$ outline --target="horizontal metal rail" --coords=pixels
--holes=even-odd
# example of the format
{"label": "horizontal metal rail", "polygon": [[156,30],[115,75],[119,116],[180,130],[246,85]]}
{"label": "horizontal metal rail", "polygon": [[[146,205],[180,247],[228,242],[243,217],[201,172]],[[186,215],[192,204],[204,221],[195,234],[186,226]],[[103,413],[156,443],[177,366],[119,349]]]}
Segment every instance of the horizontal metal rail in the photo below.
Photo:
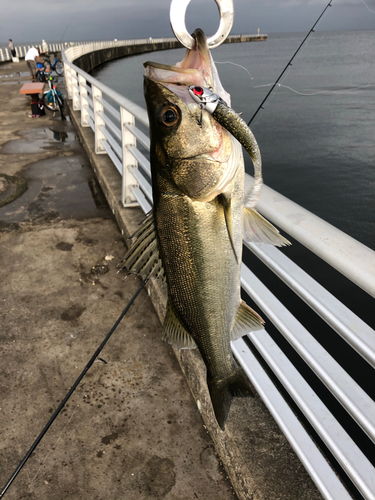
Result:
{"label": "horizontal metal rail", "polygon": [[121,141],[122,137],[121,136],[121,132],[118,126],[109,118],[104,113],[100,112],[98,112],[99,117],[101,117],[104,121],[106,125],[112,132],[119,141]]}
{"label": "horizontal metal rail", "polygon": [[93,132],[95,133],[95,125],[92,119],[89,116],[88,121],[88,122]]}
{"label": "horizontal metal rail", "polygon": [[144,213],[148,213],[152,208],[152,205],[148,202],[142,191],[136,186],[131,186],[131,189],[135,197],[138,201],[140,206],[142,209]]}
{"label": "horizontal metal rail", "polygon": [[120,121],[121,117],[120,116],[120,112],[117,110],[110,104],[104,99],[99,97],[96,97],[96,100],[103,105],[103,106],[113,117],[117,119],[117,121]]}
{"label": "horizontal metal rail", "polygon": [[111,136],[103,126],[99,126],[100,131],[101,131],[107,140],[112,149],[116,154],[118,157],[121,162],[122,160],[122,151],[120,147],[116,141],[113,136]]}
{"label": "horizontal metal rail", "polygon": [[103,147],[112,161],[119,172],[122,173],[122,165],[118,158],[111,147],[110,144],[105,141],[101,141],[101,143]]}
{"label": "horizontal metal rail", "polygon": [[253,299],[276,327],[288,341],[300,356],[315,373],[363,430],[367,433],[371,440],[375,442],[375,403],[361,388],[325,350],[303,326],[249,270],[243,265],[242,274],[242,285],[244,289]]}
{"label": "horizontal metal rail", "polygon": [[83,106],[86,111],[87,111],[93,121],[94,119],[94,114],[92,110],[89,105],[85,105]]}
{"label": "horizontal metal rail", "polygon": [[371,328],[356,315],[340,302],[331,294],[286,256],[275,248],[269,245],[249,243],[245,241],[245,245],[301,298],[325,321],[354,349],[372,366],[375,368],[375,331]]}
{"label": "horizontal metal rail", "polygon": [[[137,143],[150,150],[150,139],[136,124],[149,125],[146,111],[75,66],[73,60],[83,54],[112,45],[110,41],[66,49],[63,54],[68,93],[73,100],[73,109],[80,109],[84,101],[90,109],[88,121],[98,135],[96,139],[96,153],[107,153],[122,177],[123,188],[122,197],[124,206],[133,206],[136,201],[145,213],[152,208],[152,191],[150,183],[141,170],[151,177],[150,162],[138,148]],[[247,267],[242,265],[241,286],[258,305],[298,354],[340,403],[352,420],[359,425],[371,440],[375,441],[375,403],[366,393]],[[257,209],[267,218],[370,294],[375,296],[375,252],[350,237],[265,185]],[[263,331],[249,333],[247,337],[305,416],[356,487],[366,500],[375,500],[372,479],[375,469],[325,405],[267,333]],[[244,242],[253,253],[296,293],[299,297],[372,366],[375,367],[375,332],[351,311],[275,247]],[[348,500],[350,497],[325,458],[282,397],[245,342],[241,339],[233,343],[233,352],[256,388],[324,497],[328,500]],[[77,76],[83,89],[91,88],[92,99],[80,94]],[[128,43],[146,43],[143,39]],[[246,175],[246,183],[252,182],[252,178]]]}
{"label": "horizontal metal rail", "polygon": [[137,180],[140,186],[148,199],[151,203],[153,199],[151,186],[149,183],[137,168],[133,167],[129,167],[134,176]]}
{"label": "horizontal metal rail", "polygon": [[149,160],[134,146],[127,146],[127,149],[133,156],[145,171],[150,177],[151,175],[151,169]]}
{"label": "horizontal metal rail", "polygon": [[279,227],[286,231],[294,238],[373,297],[375,297],[375,252],[325,221],[268,187],[264,186],[257,206],[257,210]]}
{"label": "horizontal metal rail", "polygon": [[129,130],[144,147],[148,150],[150,150],[150,141],[149,137],[136,127],[132,125],[126,124],[124,124],[124,125],[128,131]]}

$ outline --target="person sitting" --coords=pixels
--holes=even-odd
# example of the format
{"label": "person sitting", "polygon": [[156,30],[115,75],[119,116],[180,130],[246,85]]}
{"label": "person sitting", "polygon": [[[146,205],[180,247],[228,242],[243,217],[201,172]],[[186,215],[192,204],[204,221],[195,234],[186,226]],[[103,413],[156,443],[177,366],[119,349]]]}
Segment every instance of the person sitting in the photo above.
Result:
{"label": "person sitting", "polygon": [[36,73],[36,79],[40,82],[46,82],[51,70],[50,66],[48,65],[49,64],[45,65],[39,62],[37,62],[36,65],[37,66]]}

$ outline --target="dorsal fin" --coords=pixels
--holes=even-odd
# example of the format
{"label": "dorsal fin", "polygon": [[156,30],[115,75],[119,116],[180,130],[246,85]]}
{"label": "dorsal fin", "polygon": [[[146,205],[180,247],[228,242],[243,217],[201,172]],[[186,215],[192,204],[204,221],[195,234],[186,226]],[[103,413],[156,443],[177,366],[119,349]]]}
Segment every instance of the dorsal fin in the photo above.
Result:
{"label": "dorsal fin", "polygon": [[163,268],[159,252],[153,215],[152,210],[146,217],[141,226],[133,236],[137,239],[130,248],[120,263],[120,269],[126,268],[129,272],[139,274],[143,276],[154,277],[161,279],[165,281],[164,269]]}
{"label": "dorsal fin", "polygon": [[192,336],[186,329],[181,322],[175,309],[171,299],[169,298],[168,300],[166,316],[163,325],[162,340],[177,348],[182,349],[195,349],[197,346]]}
{"label": "dorsal fin", "polygon": [[276,228],[253,208],[243,207],[243,238],[249,242],[270,244],[276,246],[283,246],[292,244],[287,239],[282,236]]}
{"label": "dorsal fin", "polygon": [[224,212],[225,221],[227,229],[228,235],[234,255],[237,263],[238,263],[238,259],[236,251],[234,246],[233,235],[232,219],[231,208],[231,200],[222,193],[217,196],[217,197],[220,204],[222,205]]}
{"label": "dorsal fin", "polygon": [[252,309],[243,301],[242,301],[237,311],[235,322],[231,331],[230,336],[230,340],[233,341],[237,340],[251,331],[259,330],[264,328],[264,320]]}

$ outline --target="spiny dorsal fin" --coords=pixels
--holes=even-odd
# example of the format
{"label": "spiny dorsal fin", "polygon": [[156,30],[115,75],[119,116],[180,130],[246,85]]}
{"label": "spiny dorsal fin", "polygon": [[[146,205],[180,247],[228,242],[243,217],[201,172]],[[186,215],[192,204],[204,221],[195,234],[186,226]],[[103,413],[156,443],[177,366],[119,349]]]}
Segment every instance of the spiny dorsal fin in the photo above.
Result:
{"label": "spiny dorsal fin", "polygon": [[264,320],[252,309],[243,301],[242,302],[237,311],[235,322],[230,334],[230,340],[233,341],[237,340],[251,331],[259,330],[264,328]]}
{"label": "spiny dorsal fin", "polygon": [[232,220],[231,213],[231,204],[230,199],[227,198],[224,194],[220,194],[217,198],[223,207],[225,220],[227,229],[228,235],[234,255],[237,263],[238,263],[238,259],[234,245],[233,236]]}
{"label": "spiny dorsal fin", "polygon": [[254,208],[243,207],[243,236],[246,241],[256,243],[265,243],[277,246],[283,246],[292,244],[285,238],[284,238],[274,226],[257,212]]}
{"label": "spiny dorsal fin", "polygon": [[162,336],[162,340],[177,348],[182,349],[195,349],[197,346],[194,340],[190,334],[182,324],[178,317],[172,302],[169,297],[167,306],[167,310],[163,326]]}
{"label": "spiny dorsal fin", "polygon": [[153,277],[161,279],[165,282],[165,277],[161,259],[160,257],[156,235],[153,215],[152,210],[146,217],[141,226],[133,236],[136,240],[124,257],[120,264],[121,265],[120,269],[126,268],[129,272],[139,274],[143,276]]}

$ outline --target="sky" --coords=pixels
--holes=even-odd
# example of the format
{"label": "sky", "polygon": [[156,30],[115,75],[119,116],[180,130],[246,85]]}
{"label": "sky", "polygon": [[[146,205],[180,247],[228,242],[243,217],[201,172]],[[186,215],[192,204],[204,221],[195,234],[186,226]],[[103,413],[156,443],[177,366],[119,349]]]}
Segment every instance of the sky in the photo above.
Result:
{"label": "sky", "polygon": [[[170,0],[31,0],[11,0],[2,3],[0,18],[0,42],[5,43],[11,37],[16,45],[24,41],[37,41],[44,39],[48,42],[92,40],[98,40],[169,37],[174,36],[170,26],[169,18]],[[234,21],[231,34],[252,34],[258,31],[265,34],[284,32],[305,32],[310,29],[327,4],[329,0],[234,0]],[[375,0],[332,0],[332,5],[317,26],[317,30],[375,30]],[[217,31],[219,20],[218,10],[214,0],[191,0],[186,12],[185,22],[189,33],[200,27],[210,36]]]}

